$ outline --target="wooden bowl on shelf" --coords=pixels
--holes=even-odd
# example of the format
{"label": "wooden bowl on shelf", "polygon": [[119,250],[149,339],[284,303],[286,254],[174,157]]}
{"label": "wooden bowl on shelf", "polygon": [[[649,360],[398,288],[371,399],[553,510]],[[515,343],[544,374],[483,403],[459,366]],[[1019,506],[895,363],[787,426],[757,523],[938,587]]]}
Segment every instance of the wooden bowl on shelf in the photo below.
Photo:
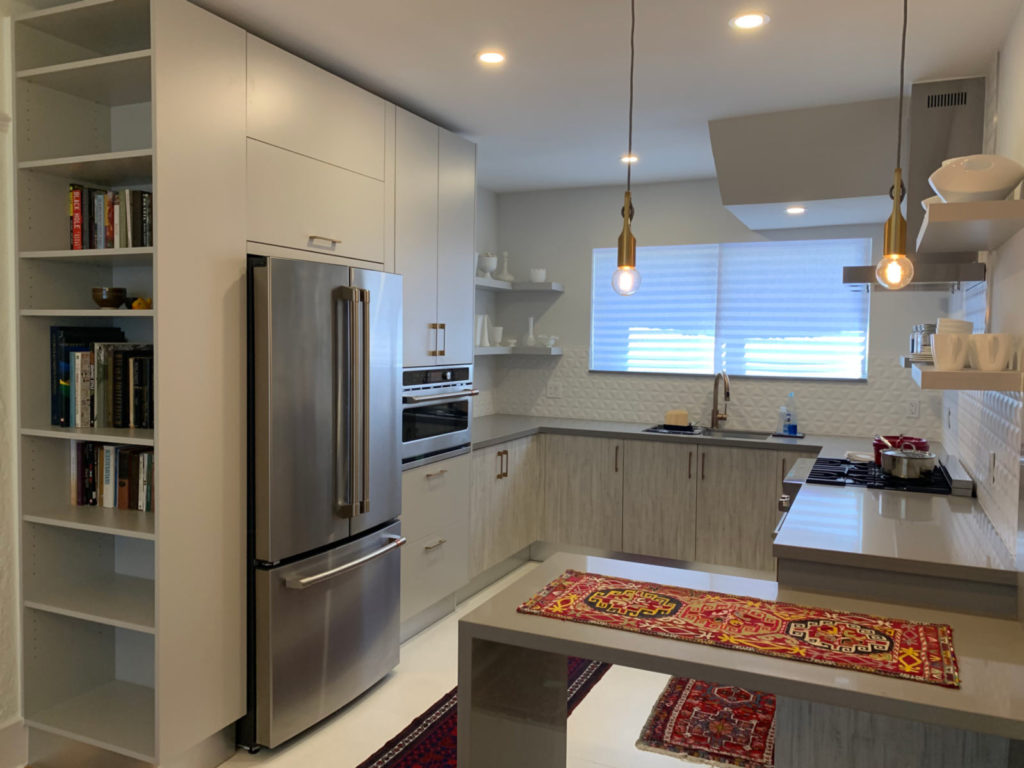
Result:
{"label": "wooden bowl on shelf", "polygon": [[97,305],[102,308],[118,308],[124,303],[127,293],[126,288],[116,287],[96,287],[92,289],[92,298]]}

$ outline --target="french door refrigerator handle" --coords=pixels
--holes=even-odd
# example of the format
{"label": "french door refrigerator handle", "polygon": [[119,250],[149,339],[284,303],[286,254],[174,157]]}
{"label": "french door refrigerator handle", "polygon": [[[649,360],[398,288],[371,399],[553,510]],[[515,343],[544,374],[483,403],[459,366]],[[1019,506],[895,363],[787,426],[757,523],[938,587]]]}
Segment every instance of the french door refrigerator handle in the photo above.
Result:
{"label": "french door refrigerator handle", "polygon": [[371,364],[370,355],[371,351],[370,314],[370,291],[363,288],[360,292],[362,307],[362,449],[360,460],[362,473],[361,502],[360,514],[365,514],[369,512],[370,466],[369,458],[370,452],[370,378]]}
{"label": "french door refrigerator handle", "polygon": [[407,540],[404,536],[390,535],[386,537],[388,543],[384,546],[352,561],[320,573],[301,578],[283,578],[285,586],[290,589],[304,589],[327,580],[341,575],[380,557],[406,544]]}
{"label": "french door refrigerator handle", "polygon": [[[348,286],[336,288],[336,297],[338,304],[336,308],[335,391],[335,460],[337,513],[344,518],[351,518],[361,513],[363,488],[356,489],[357,481],[362,483],[365,467],[365,456],[361,455],[360,449],[363,442],[357,435],[357,429],[363,432],[365,414],[359,415],[360,407],[365,404],[364,375],[358,375],[356,348],[361,341],[356,331],[358,313],[357,304],[362,300],[362,290]],[[340,459],[343,451],[343,438],[347,444],[347,460],[344,467]],[[357,400],[355,390],[357,382],[363,391]],[[356,470],[357,455],[361,465],[360,472]]]}

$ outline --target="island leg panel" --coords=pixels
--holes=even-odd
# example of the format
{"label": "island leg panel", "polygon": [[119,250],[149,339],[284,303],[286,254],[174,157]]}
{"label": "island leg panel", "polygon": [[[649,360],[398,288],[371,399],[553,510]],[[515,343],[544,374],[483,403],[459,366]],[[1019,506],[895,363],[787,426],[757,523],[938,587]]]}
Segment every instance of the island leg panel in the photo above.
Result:
{"label": "island leg panel", "polygon": [[465,627],[460,627],[458,695],[458,768],[520,768],[525,765],[535,768],[564,768],[566,761],[567,659],[565,655],[528,649],[473,637]]}

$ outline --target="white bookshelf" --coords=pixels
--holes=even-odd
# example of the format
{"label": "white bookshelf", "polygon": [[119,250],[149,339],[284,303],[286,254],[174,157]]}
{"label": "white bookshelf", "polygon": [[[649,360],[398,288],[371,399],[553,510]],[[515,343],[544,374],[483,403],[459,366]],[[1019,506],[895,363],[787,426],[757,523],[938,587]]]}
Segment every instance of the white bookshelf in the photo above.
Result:
{"label": "white bookshelf", "polygon": [[[19,424],[24,712],[29,731],[29,760],[41,760],[56,741],[91,765],[122,765],[125,757],[152,765],[177,763],[192,749],[212,766],[227,727],[244,713],[244,514],[245,32],[184,0],[79,0],[20,15],[13,21]],[[67,428],[50,424],[50,326],[119,327],[129,342],[154,344],[155,429]],[[71,493],[71,459],[78,441],[154,449],[153,512],[75,505]],[[154,246],[72,250],[68,220],[68,184],[113,190],[128,188],[153,192]],[[124,287],[129,297],[152,297],[154,309],[97,308],[90,291],[97,286]]]}

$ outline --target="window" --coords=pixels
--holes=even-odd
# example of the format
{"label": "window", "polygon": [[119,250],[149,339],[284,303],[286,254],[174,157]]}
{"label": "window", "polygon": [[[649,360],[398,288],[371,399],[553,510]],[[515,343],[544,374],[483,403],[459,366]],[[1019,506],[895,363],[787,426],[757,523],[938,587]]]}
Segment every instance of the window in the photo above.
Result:
{"label": "window", "polygon": [[611,277],[616,265],[616,249],[593,250],[591,345],[591,369],[597,371],[709,374],[724,370],[732,375],[804,378],[865,379],[867,374],[868,293],[854,291],[842,283],[842,267],[871,264],[871,239],[841,239],[646,247],[638,248],[637,261],[643,282],[635,296],[621,297],[611,289]]}

